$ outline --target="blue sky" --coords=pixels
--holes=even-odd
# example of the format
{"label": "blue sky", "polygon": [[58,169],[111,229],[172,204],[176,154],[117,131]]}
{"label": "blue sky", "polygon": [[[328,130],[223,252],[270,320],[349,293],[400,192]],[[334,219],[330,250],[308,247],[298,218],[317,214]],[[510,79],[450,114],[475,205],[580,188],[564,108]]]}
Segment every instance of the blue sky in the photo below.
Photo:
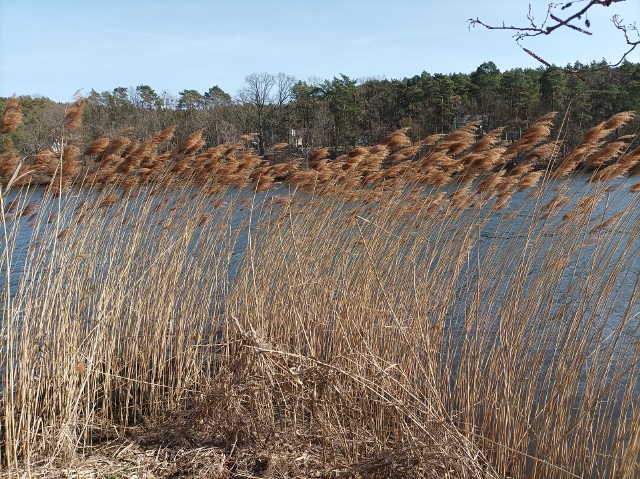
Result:
{"label": "blue sky", "polygon": [[[507,31],[488,31],[481,27],[468,30],[467,19],[477,17],[488,23],[526,24],[527,4],[532,3],[534,16],[540,18],[546,10],[547,1],[493,0],[318,0],[179,0],[0,0],[0,96],[38,94],[59,101],[69,101],[78,89],[85,93],[148,84],[159,93],[166,91],[175,95],[185,88],[204,92],[215,84],[234,96],[242,86],[246,75],[257,72],[286,73],[303,80],[310,78],[329,79],[342,73],[352,78],[400,78],[421,73],[469,73],[484,61],[493,60],[501,70],[517,67],[538,67],[539,63],[519,49]],[[624,51],[623,37],[611,24],[610,17],[617,12],[627,21],[640,21],[640,0],[628,0],[610,8],[594,7],[589,17],[594,34],[591,38],[573,31],[557,32],[548,37],[528,40],[525,45],[549,61],[561,65],[603,59],[617,61]],[[640,50],[628,58],[639,63]]]}

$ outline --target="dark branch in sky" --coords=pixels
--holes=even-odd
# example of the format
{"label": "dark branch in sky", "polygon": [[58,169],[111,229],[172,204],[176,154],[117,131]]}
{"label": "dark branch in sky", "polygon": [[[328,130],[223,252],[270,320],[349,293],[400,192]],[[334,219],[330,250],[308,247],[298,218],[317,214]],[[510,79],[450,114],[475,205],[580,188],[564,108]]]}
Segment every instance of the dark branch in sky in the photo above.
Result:
{"label": "dark branch in sky", "polygon": [[[536,22],[529,5],[527,17],[529,24],[520,26],[504,24],[498,25],[486,23],[478,18],[468,20],[469,28],[479,25],[491,30],[507,30],[516,32],[514,36],[517,44],[528,54],[547,67],[551,64],[531,50],[522,45],[521,41],[527,38],[543,35],[548,35],[561,28],[568,28],[589,36],[593,33],[588,30],[591,26],[591,21],[587,18],[589,9],[595,6],[603,6],[608,7],[615,3],[620,3],[627,0],[590,0],[579,9],[565,18],[560,17],[553,12],[558,8],[563,12],[587,0],[575,0],[571,2],[559,3],[549,3],[547,9],[545,17],[541,23]],[[640,45],[640,33],[635,23],[631,24],[624,24],[622,19],[618,15],[614,15],[612,19],[614,26],[624,34],[628,49],[622,56],[618,62],[609,66],[619,66],[634,49]],[[584,27],[576,25],[576,21],[581,21],[585,16]]]}

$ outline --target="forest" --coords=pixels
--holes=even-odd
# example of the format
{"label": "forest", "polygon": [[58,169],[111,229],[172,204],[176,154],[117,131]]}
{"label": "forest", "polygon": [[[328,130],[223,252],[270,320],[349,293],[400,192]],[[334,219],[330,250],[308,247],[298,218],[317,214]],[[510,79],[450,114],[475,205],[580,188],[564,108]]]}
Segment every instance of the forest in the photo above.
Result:
{"label": "forest", "polygon": [[[79,92],[85,99],[83,126],[72,140],[79,144],[87,144],[97,137],[115,137],[125,129],[129,137],[142,139],[173,125],[178,125],[173,141],[177,144],[194,131],[202,129],[206,144],[249,142],[272,163],[296,157],[307,159],[320,147],[329,147],[333,158],[356,146],[375,144],[399,128],[408,128],[408,136],[415,141],[433,133],[448,133],[474,120],[481,123],[478,129],[479,136],[499,126],[505,127],[502,140],[508,142],[519,139],[527,128],[548,111],[558,111],[563,121],[563,152],[570,151],[589,128],[618,112],[640,110],[640,64],[626,61],[617,67],[612,67],[604,60],[562,67],[518,68],[502,71],[491,61],[484,62],[472,73],[434,74],[425,71],[410,78],[396,79],[375,78],[355,79],[341,73],[330,79],[299,80],[284,73],[259,73],[248,75],[242,88],[233,95],[216,85],[203,92],[186,88],[176,95],[167,91],[158,92],[148,85],[119,86],[110,91]],[[55,151],[61,134],[60,127],[67,105],[36,95],[19,97],[24,116],[23,127],[9,136],[15,148],[27,161],[39,152],[48,149]],[[0,110],[5,108],[8,98],[0,98]],[[638,124],[636,120],[627,127],[634,132]]]}

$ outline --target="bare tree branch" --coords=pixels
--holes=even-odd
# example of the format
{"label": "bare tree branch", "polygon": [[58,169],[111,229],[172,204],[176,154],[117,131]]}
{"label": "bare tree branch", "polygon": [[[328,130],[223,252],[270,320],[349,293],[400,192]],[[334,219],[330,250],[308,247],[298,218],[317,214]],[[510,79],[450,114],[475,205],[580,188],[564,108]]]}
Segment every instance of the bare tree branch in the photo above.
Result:
{"label": "bare tree branch", "polygon": [[[626,43],[630,48],[625,52],[617,63],[611,66],[619,66],[625,59],[634,49],[640,45],[640,32],[635,22],[633,24],[625,25],[619,15],[613,15],[612,22],[617,29],[623,32],[626,42]],[[633,35],[638,38],[635,41],[631,39],[630,35]]]}
{"label": "bare tree branch", "polygon": [[[589,36],[593,33],[588,30],[591,26],[590,20],[585,18],[584,27],[576,25],[575,22],[587,16],[588,12],[592,7],[599,6],[608,7],[615,3],[620,3],[627,0],[576,0],[568,2],[548,4],[546,14],[542,22],[538,23],[533,15],[531,5],[526,16],[530,24],[518,26],[505,24],[499,25],[489,24],[477,18],[468,20],[469,28],[479,25],[491,30],[507,30],[515,32],[514,38],[519,47],[542,64],[549,67],[550,63],[528,48],[524,47],[521,42],[527,38],[548,35],[561,28],[568,28]],[[619,66],[626,58],[640,43],[640,33],[635,23],[625,25],[619,15],[614,15],[612,19],[614,26],[624,34],[629,49],[625,52],[617,63],[608,65],[612,67]],[[558,7],[562,12],[580,3],[586,3],[578,10],[564,18],[556,14]]]}

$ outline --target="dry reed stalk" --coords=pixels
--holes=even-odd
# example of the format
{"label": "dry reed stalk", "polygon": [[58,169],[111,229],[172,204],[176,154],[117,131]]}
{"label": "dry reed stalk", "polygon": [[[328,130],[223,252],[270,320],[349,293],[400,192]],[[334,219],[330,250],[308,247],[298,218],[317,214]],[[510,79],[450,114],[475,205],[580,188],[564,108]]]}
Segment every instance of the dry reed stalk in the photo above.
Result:
{"label": "dry reed stalk", "polygon": [[10,133],[16,130],[21,123],[23,117],[22,108],[17,98],[14,96],[9,98],[2,116],[2,122],[0,125],[0,133]]}

